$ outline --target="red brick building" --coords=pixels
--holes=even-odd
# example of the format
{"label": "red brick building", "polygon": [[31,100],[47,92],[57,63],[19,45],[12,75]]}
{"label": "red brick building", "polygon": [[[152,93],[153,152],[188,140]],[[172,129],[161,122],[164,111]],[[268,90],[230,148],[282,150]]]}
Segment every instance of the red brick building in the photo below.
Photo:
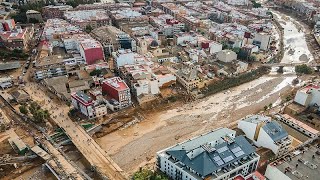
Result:
{"label": "red brick building", "polygon": [[109,78],[103,81],[102,86],[102,92],[107,95],[108,100],[109,99],[113,99],[119,102],[119,103],[122,109],[123,108],[130,106],[132,102],[131,101],[131,97],[130,90],[126,83],[119,77],[112,77],[114,78]]}

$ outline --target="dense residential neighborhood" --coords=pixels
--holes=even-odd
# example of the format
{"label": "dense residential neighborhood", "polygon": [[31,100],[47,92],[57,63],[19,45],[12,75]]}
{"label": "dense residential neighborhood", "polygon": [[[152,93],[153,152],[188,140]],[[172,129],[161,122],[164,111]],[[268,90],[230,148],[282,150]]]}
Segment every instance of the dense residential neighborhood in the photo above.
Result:
{"label": "dense residential neighborhood", "polygon": [[0,11],[0,179],[55,179],[170,180],[239,180],[318,179],[320,158],[320,1],[314,0],[114,0],[87,1],[82,0],[38,1],[9,0],[0,2]]}

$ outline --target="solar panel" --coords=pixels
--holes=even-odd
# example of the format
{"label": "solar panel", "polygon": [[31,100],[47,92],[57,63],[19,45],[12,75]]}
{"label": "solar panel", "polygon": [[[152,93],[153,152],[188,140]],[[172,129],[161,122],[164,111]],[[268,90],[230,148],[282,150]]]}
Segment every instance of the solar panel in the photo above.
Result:
{"label": "solar panel", "polygon": [[237,147],[232,149],[231,151],[234,153],[235,153],[242,150],[239,146]]}
{"label": "solar panel", "polygon": [[218,149],[217,152],[220,153],[224,152],[224,151],[228,150],[228,147],[226,146],[223,147]]}
{"label": "solar panel", "polygon": [[231,155],[227,157],[222,160],[226,163],[233,160],[234,159],[233,156],[231,156]]}
{"label": "solar panel", "polygon": [[220,161],[222,159],[218,156],[217,156],[213,158],[215,162],[216,161]]}
{"label": "solar panel", "polygon": [[245,154],[242,150],[233,154],[237,157],[243,156],[241,155]]}
{"label": "solar panel", "polygon": [[224,164],[225,163],[221,160],[217,161],[216,162],[219,167],[220,166]]}

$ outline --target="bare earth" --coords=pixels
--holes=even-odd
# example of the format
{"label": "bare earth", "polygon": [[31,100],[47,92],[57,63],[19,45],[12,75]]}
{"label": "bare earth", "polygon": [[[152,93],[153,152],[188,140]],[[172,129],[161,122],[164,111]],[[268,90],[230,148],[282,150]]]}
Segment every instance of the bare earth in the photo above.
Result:
{"label": "bare earth", "polygon": [[275,102],[279,102],[279,97],[280,93],[289,92],[292,87],[290,82],[297,76],[291,75],[284,77],[271,76],[269,75],[231,89],[197,101],[176,108],[171,110],[159,112],[155,114],[144,114],[145,120],[128,128],[114,132],[103,137],[96,139],[99,145],[110,154],[112,158],[122,169],[130,174],[137,170],[141,166],[148,164],[152,166],[154,164],[156,152],[160,150],[192,137],[219,127],[226,127],[234,125],[239,119],[249,114],[257,113],[262,110],[264,106]]}

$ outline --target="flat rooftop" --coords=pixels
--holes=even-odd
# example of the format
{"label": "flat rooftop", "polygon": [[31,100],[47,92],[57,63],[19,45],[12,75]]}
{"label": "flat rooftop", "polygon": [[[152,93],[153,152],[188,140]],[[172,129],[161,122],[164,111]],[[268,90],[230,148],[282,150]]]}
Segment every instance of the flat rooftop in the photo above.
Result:
{"label": "flat rooftop", "polygon": [[[319,168],[320,160],[320,156],[316,154],[317,148],[313,146],[308,147],[310,148],[305,147],[304,152],[303,154],[302,151],[298,150],[291,153],[291,161],[288,159],[284,160],[282,159],[277,161],[272,164],[278,169],[284,173],[287,168],[286,176],[293,180],[307,179],[314,180],[319,179],[319,174],[320,170]],[[311,158],[314,154],[315,158]],[[298,164],[298,166],[296,169],[296,164]]]}
{"label": "flat rooftop", "polygon": [[290,121],[294,124],[295,124],[300,127],[314,134],[318,134],[320,132],[316,130],[304,123],[300,121],[299,121],[296,119],[287,114],[283,114],[285,115],[282,115],[286,120]]}

